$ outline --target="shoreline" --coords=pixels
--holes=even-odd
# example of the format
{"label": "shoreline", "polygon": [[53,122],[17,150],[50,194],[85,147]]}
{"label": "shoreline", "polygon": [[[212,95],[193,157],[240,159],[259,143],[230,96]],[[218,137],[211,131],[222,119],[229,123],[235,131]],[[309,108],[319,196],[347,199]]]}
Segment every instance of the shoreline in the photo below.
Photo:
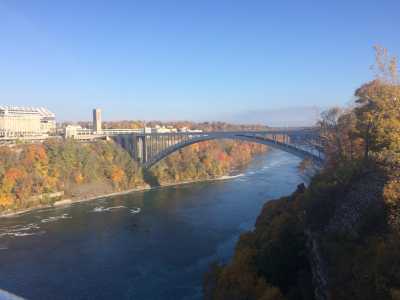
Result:
{"label": "shoreline", "polygon": [[42,205],[33,207],[11,212],[0,213],[0,219],[5,218],[10,218],[17,217],[24,214],[32,212],[37,210],[49,208],[54,208],[72,205],[78,203],[92,201],[100,199],[129,194],[131,193],[147,191],[188,184],[205,182],[216,181],[220,181],[233,179],[243,175],[241,173],[236,175],[225,175],[218,177],[193,180],[188,180],[179,182],[162,184],[159,186],[150,187],[152,186],[145,186],[111,193],[107,194],[85,197],[81,197],[76,199],[67,199],[69,198],[59,200],[50,205]]}

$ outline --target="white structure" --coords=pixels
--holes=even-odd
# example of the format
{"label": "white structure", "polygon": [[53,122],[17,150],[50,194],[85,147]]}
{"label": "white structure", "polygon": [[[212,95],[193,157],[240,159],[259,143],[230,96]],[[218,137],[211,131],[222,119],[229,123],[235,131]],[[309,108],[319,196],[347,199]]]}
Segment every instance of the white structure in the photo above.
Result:
{"label": "white structure", "polygon": [[103,129],[101,134],[108,135],[123,134],[138,133],[142,133],[143,131],[143,129]]}
{"label": "white structure", "polygon": [[55,132],[56,128],[55,115],[46,108],[7,106],[0,106],[0,138],[18,138],[41,137],[45,137]]}
{"label": "white structure", "polygon": [[[146,127],[135,129],[103,129],[102,126],[101,113],[101,109],[97,108],[93,110],[93,121],[91,129],[87,128],[83,128],[78,125],[69,125],[64,128],[64,134],[65,138],[69,138],[83,140],[91,140],[99,138],[109,138],[107,137],[123,134],[132,134],[169,133],[177,133],[178,129],[171,126],[165,126],[155,125],[155,128]],[[187,127],[183,127],[178,131],[185,132],[199,133],[203,130],[191,130]]]}
{"label": "white structure", "polygon": [[90,140],[101,137],[114,136],[112,135],[124,134],[143,133],[143,129],[104,129],[100,132],[87,128],[82,128],[81,126],[77,125],[67,125],[65,128],[64,134],[65,138],[79,139],[84,140]]}
{"label": "white structure", "polygon": [[194,130],[187,128],[189,127],[181,127],[180,129],[179,127],[179,132],[186,132],[199,133],[203,132],[202,130],[198,129],[192,129]]}
{"label": "white structure", "polygon": [[151,129],[151,132],[154,133],[167,133],[176,132],[176,129],[168,128],[167,128],[164,126],[156,125],[155,127]]}
{"label": "white structure", "polygon": [[65,128],[65,137],[68,138],[78,139],[92,134],[92,130],[90,129],[80,127],[82,126],[76,125],[67,125]]}

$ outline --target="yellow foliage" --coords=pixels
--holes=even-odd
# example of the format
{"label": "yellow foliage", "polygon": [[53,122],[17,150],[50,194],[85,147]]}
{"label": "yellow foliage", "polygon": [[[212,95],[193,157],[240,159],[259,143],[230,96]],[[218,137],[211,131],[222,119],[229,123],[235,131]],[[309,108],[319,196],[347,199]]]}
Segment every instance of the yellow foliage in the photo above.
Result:
{"label": "yellow foliage", "polygon": [[400,180],[393,180],[391,181],[385,185],[384,192],[384,198],[387,203],[391,203],[398,202],[400,201]]}
{"label": "yellow foliage", "polygon": [[125,172],[121,169],[122,168],[114,167],[112,173],[111,178],[114,183],[118,183],[122,182],[122,181],[125,176]]}
{"label": "yellow foliage", "polygon": [[7,195],[0,195],[0,206],[7,208],[8,207],[12,205],[13,203],[13,198],[12,200],[11,196]]}
{"label": "yellow foliage", "polygon": [[195,152],[199,152],[200,151],[200,147],[199,143],[198,143],[191,145],[192,150]]}

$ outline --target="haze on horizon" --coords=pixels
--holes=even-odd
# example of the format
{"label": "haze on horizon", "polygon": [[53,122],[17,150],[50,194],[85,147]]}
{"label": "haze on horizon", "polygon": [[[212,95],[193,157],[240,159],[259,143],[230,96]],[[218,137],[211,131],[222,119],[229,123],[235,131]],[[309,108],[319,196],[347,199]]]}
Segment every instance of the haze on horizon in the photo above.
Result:
{"label": "haze on horizon", "polygon": [[139,119],[152,120],[216,120],[246,123],[267,123],[274,116],[274,125],[287,125],[288,121],[301,113],[304,118],[295,122],[303,124],[314,115],[314,110],[336,105],[345,105],[351,101],[354,90],[362,83],[372,78],[369,68],[374,58],[372,46],[378,44],[385,46],[391,53],[400,54],[400,41],[396,32],[400,25],[400,2],[396,0],[338,1],[325,2],[307,1],[258,1],[235,3],[228,1],[145,1],[52,1],[48,0],[24,1],[0,0],[0,66],[0,104],[28,106],[44,106],[56,113],[58,120],[90,120],[92,107],[102,107],[105,120]]}

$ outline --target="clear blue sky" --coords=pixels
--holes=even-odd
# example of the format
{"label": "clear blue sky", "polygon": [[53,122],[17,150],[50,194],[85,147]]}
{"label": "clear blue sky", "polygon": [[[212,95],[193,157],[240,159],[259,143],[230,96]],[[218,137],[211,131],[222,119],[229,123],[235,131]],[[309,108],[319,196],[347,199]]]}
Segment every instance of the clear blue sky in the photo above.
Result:
{"label": "clear blue sky", "polygon": [[173,119],[214,120],[247,111],[316,105],[323,107],[351,102],[353,90],[372,76],[369,67],[373,62],[373,44],[385,45],[394,54],[400,54],[400,0],[392,0],[270,1],[190,1],[110,1],[0,0],[0,104],[46,106],[56,113],[60,120],[89,119],[92,107],[103,107],[105,119]]}

